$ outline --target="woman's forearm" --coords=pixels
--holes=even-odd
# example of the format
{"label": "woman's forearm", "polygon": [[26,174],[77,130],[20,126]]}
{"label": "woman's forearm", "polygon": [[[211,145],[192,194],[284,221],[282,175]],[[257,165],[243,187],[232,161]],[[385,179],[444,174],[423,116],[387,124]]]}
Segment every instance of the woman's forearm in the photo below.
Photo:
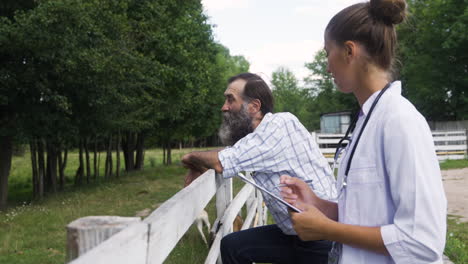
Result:
{"label": "woman's forearm", "polygon": [[328,225],[327,230],[326,239],[359,248],[365,249],[385,255],[389,255],[381,236],[380,227],[368,227],[352,225],[345,224],[337,222],[330,221]]}
{"label": "woman's forearm", "polygon": [[335,220],[333,221],[338,221],[338,208],[337,203],[322,199],[317,197],[317,201],[315,202],[314,203],[314,207],[315,206],[326,216],[330,219]]}

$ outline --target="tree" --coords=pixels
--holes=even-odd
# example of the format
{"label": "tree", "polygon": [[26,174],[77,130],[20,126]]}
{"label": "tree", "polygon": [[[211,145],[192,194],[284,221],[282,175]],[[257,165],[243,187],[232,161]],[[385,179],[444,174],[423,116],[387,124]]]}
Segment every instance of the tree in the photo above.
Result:
{"label": "tree", "polygon": [[427,1],[413,0],[408,2],[410,13],[407,23],[403,24],[398,28],[399,42],[399,52],[401,56],[402,65],[401,74],[403,82],[404,95],[408,98],[428,120],[459,120],[468,118],[468,56],[466,50],[468,43],[468,37],[465,30],[468,25],[468,2],[459,0],[433,0]]}
{"label": "tree", "polygon": [[[213,136],[220,121],[219,109],[221,105],[227,77],[248,70],[249,63],[241,56],[231,56],[226,48],[213,41],[212,31],[199,1],[165,0],[158,1],[142,0],[105,1],[101,0],[80,0],[8,1],[1,4],[0,31],[0,130],[0,208],[5,206],[7,197],[8,177],[14,140],[18,138],[30,144],[31,155],[33,195],[40,199],[46,192],[54,192],[63,188],[65,183],[64,171],[69,148],[79,148],[79,165],[75,175],[75,184],[89,183],[98,178],[97,150],[106,149],[105,179],[120,173],[120,159],[112,160],[112,150],[124,152],[126,171],[143,168],[145,138],[149,135],[157,135],[161,143],[170,149],[172,142]],[[90,154],[94,149],[94,163],[92,167]]]}
{"label": "tree", "polygon": [[18,54],[17,45],[10,36],[14,33],[15,27],[14,14],[18,11],[31,9],[36,5],[35,1],[3,1],[0,5],[0,59],[2,62],[2,67],[0,67],[0,210],[5,209],[7,204],[8,190],[8,180],[10,172],[14,141],[22,134],[18,127],[18,117],[16,100],[21,89],[14,78],[21,69],[22,58]]}
{"label": "tree", "polygon": [[357,112],[358,106],[354,97],[350,94],[345,94],[337,90],[334,85],[332,76],[327,70],[327,60],[325,50],[320,50],[315,54],[313,62],[304,64],[312,73],[304,79],[304,81],[309,91],[311,98],[306,106],[308,115],[305,119],[305,124],[307,128],[316,130],[320,128],[320,116],[325,113],[352,110],[353,112]]}
{"label": "tree", "polygon": [[275,101],[275,112],[289,112],[297,116],[299,120],[304,121],[307,115],[306,111],[305,106],[310,99],[308,95],[308,91],[299,87],[298,81],[292,72],[288,69],[280,66],[277,70],[272,73],[272,82],[271,80],[273,91],[272,91]]}

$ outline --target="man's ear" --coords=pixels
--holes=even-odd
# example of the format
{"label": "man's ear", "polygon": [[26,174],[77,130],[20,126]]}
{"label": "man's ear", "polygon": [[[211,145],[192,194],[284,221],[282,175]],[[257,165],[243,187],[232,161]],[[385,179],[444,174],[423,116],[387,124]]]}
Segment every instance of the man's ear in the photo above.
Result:
{"label": "man's ear", "polygon": [[[259,99],[255,99],[253,100],[249,103],[251,110],[252,113],[256,113],[260,111],[261,107],[261,103]],[[250,112],[250,109],[249,110]]]}

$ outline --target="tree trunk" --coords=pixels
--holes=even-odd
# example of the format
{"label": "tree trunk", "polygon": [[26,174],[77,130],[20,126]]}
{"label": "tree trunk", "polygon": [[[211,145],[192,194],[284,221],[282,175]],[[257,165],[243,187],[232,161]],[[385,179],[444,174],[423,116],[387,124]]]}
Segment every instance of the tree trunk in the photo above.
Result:
{"label": "tree trunk", "polygon": [[13,152],[13,136],[0,136],[0,210],[5,210],[7,205],[8,189],[8,180],[10,172]]}
{"label": "tree trunk", "polygon": [[57,191],[57,148],[54,142],[53,142],[48,141],[46,145],[47,145],[47,166],[46,185],[46,189],[54,193]]}
{"label": "tree trunk", "polygon": [[32,172],[33,192],[33,197],[34,199],[38,198],[39,188],[39,181],[38,176],[39,178],[38,171],[37,152],[37,148],[36,143],[34,139],[33,138],[30,142],[30,150],[31,162]]}
{"label": "tree trunk", "polygon": [[127,132],[125,137],[123,138],[122,143],[122,149],[124,153],[124,155],[126,171],[131,171],[135,169],[135,156],[134,154],[136,142],[135,144],[135,134],[130,132]]}
{"label": "tree trunk", "polygon": [[68,154],[68,149],[65,147],[63,151],[63,157],[62,159],[62,154],[60,151],[58,154],[59,172],[59,186],[60,190],[62,190],[64,189],[65,179],[64,171],[66,167]]}
{"label": "tree trunk", "polygon": [[125,170],[127,171],[129,170],[128,157],[129,146],[128,145],[128,135],[122,138],[121,147],[123,152],[124,160]]}
{"label": "tree trunk", "polygon": [[86,137],[84,141],[84,146],[86,162],[86,181],[88,185],[90,181],[91,171],[90,162],[90,158],[88,144],[88,140]]}
{"label": "tree trunk", "polygon": [[172,164],[171,149],[171,144],[169,141],[167,144],[167,165],[171,165]]}
{"label": "tree trunk", "polygon": [[44,195],[44,190],[45,170],[45,166],[44,149],[44,145],[43,140],[39,138],[36,142],[37,144],[38,164],[38,194],[37,198],[41,199]]}
{"label": "tree trunk", "polygon": [[112,159],[112,135],[110,135],[109,138],[107,146],[107,151],[106,160],[105,165],[106,163],[105,170],[105,177],[106,179],[111,177],[112,175],[112,166],[113,168]]}
{"label": "tree trunk", "polygon": [[136,161],[135,168],[136,170],[140,170],[143,168],[144,162],[144,135],[141,131],[137,136],[136,155]]}
{"label": "tree trunk", "polygon": [[83,182],[84,167],[83,152],[83,143],[81,138],[79,141],[79,166],[76,173],[75,178],[75,185],[81,185]]}
{"label": "tree trunk", "polygon": [[121,141],[120,131],[118,131],[116,142],[116,176],[117,178],[120,177],[120,169],[121,165],[120,158],[120,139]]}
{"label": "tree trunk", "polygon": [[97,155],[98,150],[97,145],[98,145],[97,141],[97,137],[95,137],[93,156],[94,174],[94,180],[96,180],[98,178],[99,172],[98,162]]}
{"label": "tree trunk", "polygon": [[166,155],[167,157],[166,152],[166,145],[167,144],[163,143],[163,165],[167,165],[167,162]]}
{"label": "tree trunk", "polygon": [[100,160],[101,154],[99,151],[97,154],[97,161],[98,159],[97,166],[97,177],[99,177],[100,173]]}

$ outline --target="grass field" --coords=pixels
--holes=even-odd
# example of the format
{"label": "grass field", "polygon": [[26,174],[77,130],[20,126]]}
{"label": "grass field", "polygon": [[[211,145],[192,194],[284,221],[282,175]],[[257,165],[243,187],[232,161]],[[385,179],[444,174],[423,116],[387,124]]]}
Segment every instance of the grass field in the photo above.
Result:
{"label": "grass field", "polygon": [[[455,264],[463,264],[468,263],[468,223],[464,223],[459,221],[457,216],[449,216],[447,224],[448,224],[447,239],[445,253]],[[441,169],[445,170],[449,169],[453,169],[468,168],[468,158],[463,160],[448,160],[441,163]]]}
{"label": "grass field", "polygon": [[[182,188],[185,170],[179,164],[180,157],[191,149],[173,151],[174,166],[162,166],[162,150],[146,150],[144,170],[127,174],[123,174],[120,178],[107,181],[100,180],[87,186],[76,188],[68,186],[66,192],[50,195],[41,201],[30,202],[31,178],[29,154],[14,158],[10,183],[10,193],[11,201],[14,205],[5,212],[0,213],[0,264],[25,263],[42,263],[46,264],[64,263],[65,257],[66,225],[77,218],[90,215],[107,215],[134,216],[137,212],[147,208],[153,209],[173,195]],[[180,242],[165,262],[170,264],[185,263],[203,263],[208,250],[193,226]],[[468,249],[466,245],[468,240],[468,223],[457,223],[456,218],[450,217],[448,222],[447,243],[445,252],[455,264],[468,263]],[[70,162],[66,173],[69,177],[67,181],[71,183],[77,164],[77,153],[72,153],[69,157]],[[468,161],[451,161],[441,165],[451,168],[468,167]],[[213,200],[207,208],[213,222],[214,212]],[[235,190],[239,190],[241,183],[235,181]],[[101,167],[104,162],[104,155],[101,155]]]}
{"label": "grass field", "polygon": [[468,159],[464,159],[462,160],[448,160],[441,163],[440,166],[442,170],[453,169],[465,168],[468,167]]}

